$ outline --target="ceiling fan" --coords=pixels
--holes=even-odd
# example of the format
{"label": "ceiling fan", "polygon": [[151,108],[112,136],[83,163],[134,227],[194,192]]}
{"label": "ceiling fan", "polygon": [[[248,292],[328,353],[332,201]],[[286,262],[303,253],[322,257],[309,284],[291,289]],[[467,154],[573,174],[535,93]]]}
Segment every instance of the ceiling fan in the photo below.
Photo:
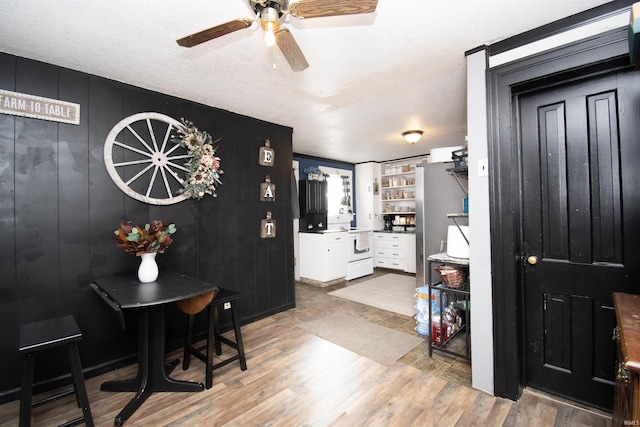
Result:
{"label": "ceiling fan", "polygon": [[259,21],[261,26],[265,32],[265,42],[272,47],[276,43],[293,71],[302,71],[310,66],[290,31],[280,25],[288,15],[301,19],[367,13],[375,12],[378,0],[300,0],[289,2],[289,0],[249,0],[249,4],[256,15],[254,19],[236,19],[190,35],[176,40],[179,45],[185,47],[192,47],[208,41],[248,27],[255,21]]}

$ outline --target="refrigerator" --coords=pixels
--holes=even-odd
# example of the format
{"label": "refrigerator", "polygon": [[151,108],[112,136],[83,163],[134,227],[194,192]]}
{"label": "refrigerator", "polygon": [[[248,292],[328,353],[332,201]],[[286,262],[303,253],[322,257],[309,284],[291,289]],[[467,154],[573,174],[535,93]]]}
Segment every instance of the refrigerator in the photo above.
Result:
{"label": "refrigerator", "polygon": [[[425,161],[416,165],[415,180],[416,226],[416,287],[418,288],[426,285],[428,276],[426,259],[429,255],[445,251],[448,229],[449,225],[455,225],[452,219],[447,217],[447,213],[459,213],[463,211],[463,204],[465,195],[454,176],[450,175],[447,169],[455,167],[453,162],[446,162],[430,163]],[[466,186],[466,180],[460,180],[461,184]]]}

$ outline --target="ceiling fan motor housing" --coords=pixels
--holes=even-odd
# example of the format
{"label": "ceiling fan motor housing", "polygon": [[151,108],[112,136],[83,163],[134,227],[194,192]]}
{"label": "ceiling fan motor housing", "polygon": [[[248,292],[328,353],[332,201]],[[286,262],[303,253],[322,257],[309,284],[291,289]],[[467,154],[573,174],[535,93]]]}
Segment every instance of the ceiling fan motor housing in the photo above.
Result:
{"label": "ceiling fan motor housing", "polygon": [[[257,16],[260,16],[261,20],[265,20],[265,18],[269,18],[269,20],[273,20],[274,17],[276,21],[280,19],[288,8],[288,0],[249,0],[250,6],[255,12]],[[271,16],[265,16],[264,13],[265,13]]]}

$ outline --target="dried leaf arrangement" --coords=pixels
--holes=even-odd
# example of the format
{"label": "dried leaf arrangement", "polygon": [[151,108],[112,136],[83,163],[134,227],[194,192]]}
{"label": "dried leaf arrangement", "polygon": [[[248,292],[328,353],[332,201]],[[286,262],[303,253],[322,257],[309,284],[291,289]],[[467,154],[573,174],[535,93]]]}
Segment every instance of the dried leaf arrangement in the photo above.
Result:
{"label": "dried leaf arrangement", "polygon": [[120,228],[114,231],[117,246],[126,252],[133,255],[139,256],[143,253],[152,252],[156,252],[163,253],[174,240],[169,236],[178,231],[174,223],[164,227],[163,221],[155,220],[147,224],[143,228],[139,226],[132,226],[131,221],[124,221],[120,223]]}
{"label": "dried leaf arrangement", "polygon": [[177,135],[172,135],[172,141],[187,149],[190,159],[184,164],[185,172],[185,177],[182,181],[183,188],[178,192],[199,200],[207,194],[216,197],[216,186],[222,183],[220,177],[223,172],[220,168],[220,158],[215,155],[217,148],[212,145],[220,140],[213,141],[211,135],[204,131],[198,130],[193,123],[182,118],[182,127],[177,129]]}

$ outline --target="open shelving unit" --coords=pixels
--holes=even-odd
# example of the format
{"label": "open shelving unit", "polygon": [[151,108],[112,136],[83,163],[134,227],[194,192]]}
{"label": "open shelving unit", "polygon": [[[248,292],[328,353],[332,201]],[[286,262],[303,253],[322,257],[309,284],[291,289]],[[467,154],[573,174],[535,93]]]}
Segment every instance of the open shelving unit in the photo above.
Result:
{"label": "open shelving unit", "polygon": [[415,226],[415,196],[416,192],[415,183],[415,164],[423,159],[415,158],[383,163],[381,169],[381,185],[380,190],[383,215],[394,215],[397,217],[394,226],[398,226],[407,228]]}
{"label": "open shelving unit", "polygon": [[[429,322],[431,326],[429,344],[429,356],[431,357],[434,349],[469,360],[471,359],[471,347],[470,342],[471,336],[470,317],[471,313],[470,298],[469,259],[449,257],[445,252],[431,255],[427,259],[429,296],[438,295],[438,307],[434,306],[433,297],[429,298]],[[459,288],[452,288],[447,286],[440,280],[434,280],[434,268],[438,265],[444,265],[460,267],[466,269],[466,280],[463,286]],[[450,305],[460,310],[459,317],[457,315],[454,322],[446,322],[444,313]],[[461,350],[456,350],[449,347],[453,339],[465,333],[465,347]],[[439,320],[434,317],[434,309],[439,313]]]}
{"label": "open shelving unit", "polygon": [[[445,252],[427,256],[427,282],[429,289],[429,323],[431,327],[429,345],[429,356],[431,357],[434,349],[469,360],[471,359],[471,332],[470,317],[471,313],[470,298],[470,282],[469,259],[451,257]],[[439,274],[434,273],[434,268],[440,265],[445,266],[452,266],[464,270],[466,281],[459,287],[449,287],[444,283]],[[468,197],[468,190],[461,180],[469,178],[466,160],[446,170],[449,175],[453,176],[465,197]],[[452,220],[467,243],[469,243],[467,235],[463,232],[459,220],[468,219],[468,212],[462,213],[450,213],[446,216]],[[437,304],[432,300],[435,295],[439,296]],[[439,317],[434,317],[434,308]],[[465,346],[457,345],[461,340]],[[451,344],[457,336],[460,340],[456,339],[454,345]],[[467,155],[465,150],[461,157]]]}

